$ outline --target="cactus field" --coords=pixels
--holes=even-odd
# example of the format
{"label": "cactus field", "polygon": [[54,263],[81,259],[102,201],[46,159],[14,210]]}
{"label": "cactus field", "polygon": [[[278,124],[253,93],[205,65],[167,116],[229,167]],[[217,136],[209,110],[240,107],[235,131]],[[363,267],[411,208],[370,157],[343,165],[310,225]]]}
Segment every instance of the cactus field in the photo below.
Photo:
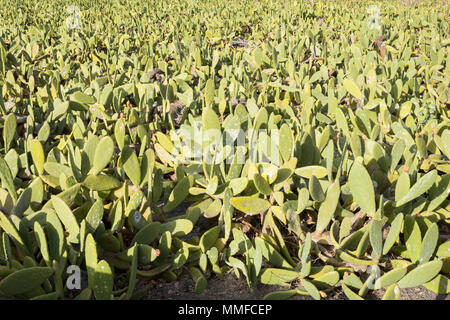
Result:
{"label": "cactus field", "polygon": [[0,0],[0,299],[63,300],[112,300],[149,299],[148,283],[156,282],[173,289],[181,280],[190,283],[193,296],[207,298],[208,285],[220,283],[225,287],[237,278],[250,294],[264,285],[263,299],[329,299],[337,294],[341,299],[364,300],[381,290],[378,299],[401,300],[412,287],[446,297],[450,292],[450,2],[446,0],[389,0],[369,1],[347,0],[167,0]]}

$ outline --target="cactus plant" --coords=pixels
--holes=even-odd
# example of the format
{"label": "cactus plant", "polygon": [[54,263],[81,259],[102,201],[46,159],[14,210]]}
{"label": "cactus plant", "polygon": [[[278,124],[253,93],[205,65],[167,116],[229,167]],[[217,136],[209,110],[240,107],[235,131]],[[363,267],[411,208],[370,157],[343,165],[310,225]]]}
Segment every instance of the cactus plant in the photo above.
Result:
{"label": "cactus plant", "polygon": [[[188,273],[197,293],[205,291],[210,273],[222,278],[228,270],[244,278],[251,290],[259,283],[287,287],[266,295],[264,299],[286,299],[299,294],[320,300],[333,290],[341,290],[348,299],[362,300],[373,290],[386,289],[383,299],[400,299],[403,289],[421,285],[439,294],[448,294],[449,242],[445,232],[449,221],[450,152],[448,26],[449,2],[427,0],[410,7],[402,1],[380,1],[380,29],[367,22],[367,3],[352,7],[338,1],[256,1],[200,2],[181,0],[172,2],[132,0],[113,4],[101,1],[81,6],[80,25],[66,23],[67,9],[51,0],[40,5],[0,0],[0,135],[0,296],[21,299],[80,299],[115,300],[139,298],[144,293],[137,289],[142,278],[174,281]],[[69,266],[77,266],[88,285],[73,293],[67,282]],[[40,20],[30,27],[30,16]],[[164,16],[163,27],[154,18]],[[408,25],[402,19],[407,14]]]}

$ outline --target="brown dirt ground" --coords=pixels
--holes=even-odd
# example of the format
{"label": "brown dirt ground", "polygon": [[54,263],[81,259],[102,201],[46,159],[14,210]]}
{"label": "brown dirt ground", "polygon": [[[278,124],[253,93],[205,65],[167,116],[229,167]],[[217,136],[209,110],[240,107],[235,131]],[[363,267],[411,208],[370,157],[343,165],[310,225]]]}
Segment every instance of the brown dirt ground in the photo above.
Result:
{"label": "brown dirt ground", "polygon": [[[274,286],[258,284],[251,293],[244,278],[238,279],[233,272],[225,274],[224,280],[212,275],[208,280],[208,285],[204,292],[200,294],[194,293],[194,281],[186,274],[182,275],[180,279],[169,283],[162,280],[143,280],[138,283],[137,289],[145,289],[147,292],[143,299],[150,300],[262,300],[265,295],[271,292],[279,290],[285,290],[286,288],[279,286]],[[450,300],[450,295],[438,295],[422,286],[419,287],[401,290],[401,300]],[[346,300],[346,297],[339,287],[333,291],[328,293],[326,300]],[[376,290],[371,292],[364,298],[368,300],[380,300],[384,294],[384,290]],[[290,300],[313,300],[308,296],[294,295]]]}

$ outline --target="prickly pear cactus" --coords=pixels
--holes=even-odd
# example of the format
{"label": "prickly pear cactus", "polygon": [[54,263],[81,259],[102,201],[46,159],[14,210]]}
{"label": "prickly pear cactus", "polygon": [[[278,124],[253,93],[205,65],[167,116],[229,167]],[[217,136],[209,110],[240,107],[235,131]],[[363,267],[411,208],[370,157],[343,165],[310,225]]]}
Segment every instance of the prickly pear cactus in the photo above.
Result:
{"label": "prickly pear cactus", "polygon": [[401,0],[351,5],[344,1],[250,1],[137,0],[84,2],[78,7],[45,0],[36,5],[18,0],[0,0],[0,298],[35,299],[121,300],[142,298],[146,293],[138,289],[140,280],[163,279],[171,283],[187,273],[196,293],[204,292],[210,276],[223,277],[229,270],[245,280],[251,291],[258,283],[287,287],[267,295],[265,299],[284,299],[303,294],[319,301],[339,289],[347,299],[362,300],[373,290],[383,290],[382,299],[400,299],[405,288],[422,286],[438,294],[449,294],[450,252],[450,158],[449,85],[450,77],[448,1],[420,1],[413,5]]}

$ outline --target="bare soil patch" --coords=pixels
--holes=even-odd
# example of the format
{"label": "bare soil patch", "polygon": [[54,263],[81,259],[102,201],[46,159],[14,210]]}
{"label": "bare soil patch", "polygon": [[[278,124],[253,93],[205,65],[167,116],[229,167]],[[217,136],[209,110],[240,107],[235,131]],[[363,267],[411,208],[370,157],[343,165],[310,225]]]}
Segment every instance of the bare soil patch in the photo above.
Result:
{"label": "bare soil patch", "polygon": [[[257,284],[252,293],[248,287],[245,279],[239,279],[232,273],[226,273],[224,280],[212,275],[208,280],[208,285],[204,292],[198,294],[194,292],[194,283],[187,273],[181,276],[178,280],[169,283],[162,280],[148,280],[140,281],[138,285],[138,289],[146,289],[147,293],[143,299],[150,300],[262,300],[268,293],[279,290],[286,290],[286,288],[279,286],[273,286],[261,284]],[[422,286],[419,287],[401,290],[401,296],[402,300],[450,300],[450,295],[438,295]],[[325,300],[347,300],[346,296],[340,288],[337,288],[328,294]],[[385,290],[376,290],[368,293],[365,299],[370,300],[380,300],[384,294]],[[308,296],[294,295],[290,300],[313,300]]]}

